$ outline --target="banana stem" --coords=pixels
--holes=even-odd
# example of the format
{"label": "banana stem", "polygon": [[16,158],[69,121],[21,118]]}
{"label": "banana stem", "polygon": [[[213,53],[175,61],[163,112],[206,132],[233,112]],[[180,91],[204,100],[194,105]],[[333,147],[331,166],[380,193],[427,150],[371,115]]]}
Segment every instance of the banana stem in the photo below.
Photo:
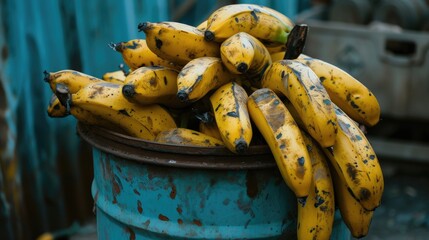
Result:
{"label": "banana stem", "polygon": [[303,51],[308,31],[308,27],[305,23],[300,25],[295,25],[289,34],[285,45],[286,46],[286,50],[285,55],[283,59],[296,59]]}

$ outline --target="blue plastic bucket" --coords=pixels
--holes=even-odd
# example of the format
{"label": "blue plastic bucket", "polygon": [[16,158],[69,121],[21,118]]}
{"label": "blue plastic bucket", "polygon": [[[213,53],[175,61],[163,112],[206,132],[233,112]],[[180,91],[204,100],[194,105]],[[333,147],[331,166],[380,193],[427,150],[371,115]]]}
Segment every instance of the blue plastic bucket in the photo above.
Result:
{"label": "blue plastic bucket", "polygon": [[[78,134],[93,147],[94,177],[92,192],[96,207],[97,229],[99,239],[157,239],[161,240],[174,239],[296,239],[296,198],[284,183],[268,148],[264,146],[253,146],[246,155],[236,155],[221,147],[214,148],[188,147],[155,143],[129,137],[105,129],[78,124]],[[350,239],[350,233],[337,212],[331,239]]]}

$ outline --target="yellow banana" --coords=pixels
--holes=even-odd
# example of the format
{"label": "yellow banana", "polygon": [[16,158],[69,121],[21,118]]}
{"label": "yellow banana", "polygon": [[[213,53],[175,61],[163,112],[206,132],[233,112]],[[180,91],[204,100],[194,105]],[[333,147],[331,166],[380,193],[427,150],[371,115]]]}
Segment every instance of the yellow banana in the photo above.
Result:
{"label": "yellow banana", "polygon": [[325,154],[328,156],[337,173],[344,178],[350,191],[365,209],[371,211],[378,207],[380,203],[384,187],[383,174],[376,155],[372,147],[367,139],[356,123],[350,118],[340,109],[334,105],[337,116],[338,124],[338,130],[335,143],[332,147],[324,149]]}
{"label": "yellow banana", "polygon": [[304,64],[293,60],[282,60],[273,63],[265,72],[262,78],[261,83],[262,87],[269,88],[277,93],[281,93],[287,97],[295,108],[300,118],[304,124],[303,128],[323,147],[328,147],[334,145],[337,126],[336,115],[329,96],[317,77],[311,69]]}
{"label": "yellow banana", "polygon": [[121,70],[116,70],[118,71],[109,72],[105,72],[107,73],[103,74],[102,79],[109,82],[117,84],[123,84],[126,77],[125,72]]}
{"label": "yellow banana", "polygon": [[311,167],[311,161],[301,133],[293,118],[287,109],[275,93],[271,90],[266,88],[255,90],[248,98],[248,109],[252,120],[261,133],[270,148],[282,176],[285,182],[298,198],[308,197],[312,180]]}
{"label": "yellow banana", "polygon": [[146,41],[150,50],[160,57],[166,60],[183,66],[191,60],[195,58],[208,56],[211,57],[219,57],[219,44],[214,42],[209,42],[205,41],[203,31],[199,30],[195,27],[177,22],[161,22],[157,23],[145,22],[138,25],[139,31],[144,31],[146,35]]}
{"label": "yellow banana", "polygon": [[55,94],[52,94],[47,110],[47,113],[49,117],[55,118],[59,118],[68,116],[70,114],[66,107],[61,104],[59,100]]}
{"label": "yellow banana", "polygon": [[159,132],[177,127],[174,120],[170,114],[162,107],[156,104],[143,106],[143,105],[131,103],[125,99],[122,93],[122,85],[105,82],[101,82],[88,85],[76,93],[71,95],[71,108],[76,107],[86,110],[99,117],[104,121],[108,121],[118,126],[124,131],[130,135],[152,141]]}
{"label": "yellow banana", "polygon": [[350,231],[354,238],[361,238],[367,235],[369,230],[373,215],[374,211],[369,211],[363,208],[359,202],[353,197],[344,178],[337,174],[335,170],[333,169],[331,170],[334,186],[335,196],[337,201],[336,203],[341,213],[342,219]]}
{"label": "yellow banana", "polygon": [[208,41],[214,41],[221,42],[235,34],[241,32],[245,32],[259,39],[265,43],[280,45],[284,45],[287,40],[288,34],[293,27],[292,21],[282,14],[272,9],[252,4],[232,4],[219,8],[211,14],[207,20],[207,28],[204,33],[205,39]]}
{"label": "yellow banana", "polygon": [[301,132],[310,157],[312,165],[312,173],[313,179],[309,194],[304,204],[302,203],[298,203],[298,226],[297,233],[298,239],[308,240],[309,239],[324,239],[329,240],[332,230],[335,212],[335,201],[334,188],[327,160],[323,152],[315,141],[308,135],[304,132]]}
{"label": "yellow banana", "polygon": [[185,128],[175,128],[166,130],[159,133],[155,139],[156,142],[172,144],[188,146],[201,146],[205,147],[222,146],[224,145],[222,141],[197,131]]}
{"label": "yellow banana", "polygon": [[197,26],[196,27],[196,28],[202,31],[205,31],[207,28],[207,20],[206,20],[202,22]]}
{"label": "yellow banana", "polygon": [[145,39],[133,39],[126,42],[113,43],[109,44],[110,47],[121,54],[123,59],[125,63],[132,71],[138,68],[145,66],[163,66],[173,68],[179,70],[181,67],[167,60],[165,60],[158,56],[150,50]]}
{"label": "yellow banana", "polygon": [[285,51],[279,51],[281,52],[270,53],[270,54],[272,61],[272,62],[276,62],[284,59],[285,53]]}
{"label": "yellow banana", "polygon": [[369,89],[356,79],[349,74],[337,67],[324,61],[301,54],[297,60],[309,66],[319,78],[333,102],[343,110],[346,114],[359,123],[369,126],[373,126],[377,124],[380,118],[380,114],[381,112],[379,104],[375,96]]}
{"label": "yellow banana", "polygon": [[220,48],[221,53],[221,57],[224,64],[230,71],[237,74],[241,74],[246,73],[252,76],[260,77],[267,67],[272,63],[270,55],[268,51],[265,47],[259,40],[248,34],[243,32],[241,32],[232,36],[223,42]]}
{"label": "yellow banana", "polygon": [[210,101],[216,122],[223,141],[226,147],[233,152],[238,153],[243,153],[248,149],[252,136],[252,129],[246,103],[248,97],[246,91],[241,86],[234,82],[230,82],[217,89],[210,97]]}
{"label": "yellow banana", "polygon": [[176,70],[159,66],[152,66],[150,67],[141,67],[132,72],[126,77],[122,91],[123,95],[129,100],[143,105],[147,105],[156,103],[166,105],[166,106],[176,108],[186,106],[176,98],[177,88],[177,79],[178,73]]}
{"label": "yellow banana", "polygon": [[48,73],[50,72],[45,71],[44,73],[45,77],[44,80],[49,84],[52,91],[55,92],[57,84],[64,84],[68,89],[71,94],[75,93],[87,85],[91,83],[98,82],[103,82],[103,80],[74,70],[60,70],[62,71]]}
{"label": "yellow banana", "polygon": [[231,81],[235,76],[227,70],[223,64],[220,58],[212,57],[202,57],[191,60],[188,64],[186,64],[180,72],[177,78],[177,98],[183,102],[194,102],[205,96],[209,91],[217,88]]}

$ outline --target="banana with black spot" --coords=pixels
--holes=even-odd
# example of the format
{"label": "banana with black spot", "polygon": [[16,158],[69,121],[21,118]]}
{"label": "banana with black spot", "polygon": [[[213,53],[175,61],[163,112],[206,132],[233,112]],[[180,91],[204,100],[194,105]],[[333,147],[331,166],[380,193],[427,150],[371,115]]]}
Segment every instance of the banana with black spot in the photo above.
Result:
{"label": "banana with black spot", "polygon": [[250,144],[253,132],[248,112],[246,103],[248,95],[247,94],[243,87],[234,82],[230,82],[217,89],[210,97],[210,101],[216,122],[223,141],[226,147],[233,152],[240,154],[246,152]]}
{"label": "banana with black spot", "polygon": [[68,70],[63,70],[55,72],[50,72],[44,71],[44,81],[48,83],[53,93],[55,93],[57,84],[62,84],[67,87],[71,94],[75,93],[87,85],[91,83],[98,82],[103,82],[103,80],[74,70],[70,70],[66,69]]}
{"label": "banana with black spot", "polygon": [[225,66],[232,72],[236,74],[243,74],[245,73],[250,76],[259,78],[263,73],[268,66],[272,63],[270,55],[268,51],[265,47],[259,40],[252,36],[244,32],[241,32],[234,35],[227,39],[222,43],[220,48],[221,54],[221,58]]}
{"label": "banana with black spot", "polygon": [[218,57],[220,56],[218,43],[205,41],[203,32],[195,27],[186,24],[174,22],[161,22],[157,23],[145,22],[138,25],[139,30],[145,32],[147,45],[151,51],[163,59],[167,60],[182,66],[186,64],[191,60],[200,57]]}
{"label": "banana with black spot", "polygon": [[202,98],[210,91],[215,89],[231,81],[237,77],[227,70],[220,58],[212,57],[200,57],[192,60],[182,68],[177,77],[177,98],[183,102],[194,102]]}
{"label": "banana with black spot", "polygon": [[108,44],[112,49],[120,53],[121,53],[123,59],[125,63],[132,71],[138,68],[145,66],[164,66],[178,70],[182,67],[169,61],[163,59],[154,53],[150,50],[145,39],[133,39],[125,42],[114,43]]}
{"label": "banana with black spot", "polygon": [[145,105],[145,106],[138,104],[129,102],[122,94],[122,85],[103,81],[88,85],[80,90],[76,93],[71,95],[70,104],[70,108],[77,107],[87,111],[105,121],[109,122],[121,128],[125,132],[131,136],[141,138],[148,140],[154,140],[157,134],[162,131],[177,127],[175,121],[166,109],[157,104]]}
{"label": "banana with black spot", "polygon": [[163,131],[158,134],[154,141],[162,143],[174,144],[184,146],[196,146],[207,147],[224,146],[222,140],[217,139],[205,134],[191,129],[183,128],[174,128],[167,130]]}
{"label": "banana with black spot", "polygon": [[250,95],[247,102],[249,113],[253,122],[259,130],[270,148],[284,181],[300,200],[304,201],[309,194],[312,180],[312,172],[311,161],[304,141],[300,130],[295,121],[285,106],[274,92],[266,87],[255,91]]}
{"label": "banana with black spot", "polygon": [[334,105],[337,116],[338,124],[338,130],[335,143],[332,147],[326,148],[323,150],[330,160],[336,171],[345,181],[349,190],[352,194],[366,210],[371,211],[378,207],[380,204],[384,187],[384,182],[382,170],[375,153],[371,145],[357,124],[338,107]]}
{"label": "banana with black spot", "polygon": [[275,93],[285,95],[295,108],[300,118],[303,123],[303,127],[321,146],[326,147],[332,146],[335,142],[335,138],[337,130],[337,126],[336,115],[331,101],[328,94],[316,75],[309,67],[302,63],[292,60],[282,60],[272,63],[265,72],[261,80],[262,87],[271,88]]}
{"label": "banana with black spot", "polygon": [[335,211],[335,199],[333,182],[331,176],[327,159],[316,141],[315,141],[306,133],[302,131],[302,135],[310,157],[312,165],[312,175],[313,179],[308,197],[304,203],[298,203],[298,226],[297,233],[298,239],[308,240],[309,239],[330,239],[333,226]]}
{"label": "banana with black spot", "polygon": [[381,111],[378,101],[374,94],[364,85],[352,76],[338,67],[321,60],[301,54],[297,60],[305,64],[311,68],[319,78],[322,84],[325,88],[333,102],[345,112],[349,116],[356,121],[367,126],[374,126],[379,122]]}
{"label": "banana with black spot", "polygon": [[55,94],[52,94],[47,110],[47,113],[49,117],[54,118],[60,118],[68,116],[70,114],[66,107],[61,104],[59,100]]}
{"label": "banana with black spot", "polygon": [[102,79],[105,81],[117,84],[123,84],[125,80],[126,76],[123,70],[116,70],[118,71],[109,72],[105,72],[107,73],[103,74]]}
{"label": "banana with black spot", "polygon": [[152,66],[150,67],[141,67],[132,72],[126,77],[122,90],[123,95],[130,101],[144,105],[155,104],[162,104],[169,107],[178,108],[186,106],[186,103],[181,103],[176,96],[177,90],[177,83],[178,71],[170,68],[159,66]]}
{"label": "banana with black spot", "polygon": [[207,20],[207,28],[204,33],[205,39],[208,41],[214,41],[221,42],[235,34],[241,32],[245,32],[259,39],[267,44],[276,45],[283,45],[286,43],[288,35],[294,25],[291,20],[284,15],[270,8],[251,4],[233,4],[231,5],[227,5],[216,10],[211,14]]}

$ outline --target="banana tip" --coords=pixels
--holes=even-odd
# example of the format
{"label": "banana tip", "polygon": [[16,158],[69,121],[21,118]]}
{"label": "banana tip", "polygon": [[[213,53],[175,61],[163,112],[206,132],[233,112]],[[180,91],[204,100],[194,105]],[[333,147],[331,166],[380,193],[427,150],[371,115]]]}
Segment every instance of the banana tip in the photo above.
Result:
{"label": "banana tip", "polygon": [[239,141],[236,145],[235,149],[238,154],[240,154],[246,152],[246,151],[248,148],[248,146],[246,142],[244,141]]}
{"label": "banana tip", "polygon": [[122,92],[125,97],[133,97],[135,94],[135,89],[133,85],[124,85],[122,89]]}
{"label": "banana tip", "polygon": [[112,42],[108,44],[109,47],[115,51],[120,52],[124,51],[123,50],[122,46],[123,42],[115,43]]}
{"label": "banana tip", "polygon": [[213,41],[215,37],[214,33],[210,31],[206,30],[204,33],[204,39],[207,41]]}
{"label": "banana tip", "polygon": [[45,82],[49,82],[50,80],[50,73],[46,70],[45,69],[43,73],[44,75],[44,80]]}
{"label": "banana tip", "polygon": [[241,73],[243,73],[247,72],[248,68],[248,65],[247,64],[242,62],[243,63],[240,63],[237,67],[237,71]]}
{"label": "banana tip", "polygon": [[138,29],[141,33],[141,31],[145,31],[149,29],[150,27],[150,22],[142,22],[144,23],[139,23],[138,25]]}
{"label": "banana tip", "polygon": [[177,94],[177,98],[182,102],[184,102],[188,101],[188,94],[183,91],[179,91]]}

